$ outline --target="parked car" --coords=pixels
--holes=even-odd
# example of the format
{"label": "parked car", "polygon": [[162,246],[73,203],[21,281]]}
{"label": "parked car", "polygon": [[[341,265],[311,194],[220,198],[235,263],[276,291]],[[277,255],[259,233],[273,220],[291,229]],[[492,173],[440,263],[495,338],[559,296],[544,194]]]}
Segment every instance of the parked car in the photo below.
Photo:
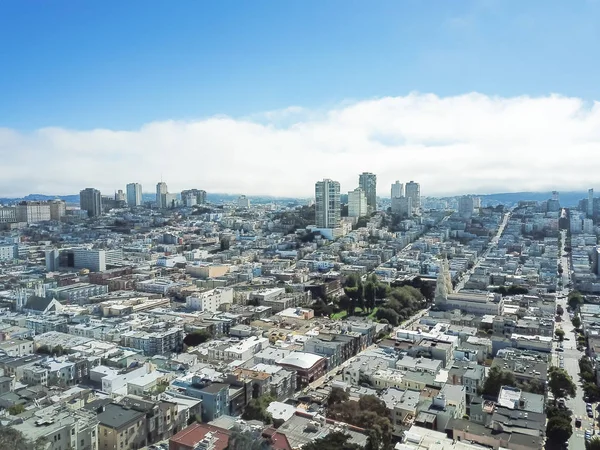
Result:
{"label": "parked car", "polygon": [[580,428],[582,424],[582,420],[581,417],[576,417],[575,422],[575,424],[576,428]]}

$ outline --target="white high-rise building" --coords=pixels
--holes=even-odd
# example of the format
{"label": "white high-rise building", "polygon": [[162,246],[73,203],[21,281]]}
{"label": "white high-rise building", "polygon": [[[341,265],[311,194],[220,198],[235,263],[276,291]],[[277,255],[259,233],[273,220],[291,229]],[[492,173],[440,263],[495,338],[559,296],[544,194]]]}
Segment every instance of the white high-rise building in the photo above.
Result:
{"label": "white high-rise building", "polygon": [[368,209],[370,213],[376,211],[377,207],[376,186],[377,182],[377,178],[375,174],[365,172],[359,175],[359,186],[364,192],[367,199],[367,203]]}
{"label": "white high-rise building", "polygon": [[325,179],[315,184],[315,204],[316,224],[317,228],[338,228],[341,217],[340,192],[340,183],[329,179]]}
{"label": "white high-rise building", "polygon": [[141,206],[142,204],[142,188],[141,184],[137,183],[129,183],[126,187],[126,199],[127,203],[130,207]]}
{"label": "white high-rise building", "polygon": [[243,195],[242,195],[238,197],[237,202],[237,207],[240,208],[250,208],[250,200],[247,196]]}
{"label": "white high-rise building", "polygon": [[404,188],[403,184],[398,181],[397,181],[391,185],[391,199],[396,198],[402,197],[405,195],[404,192]]}
{"label": "white high-rise building", "polygon": [[594,190],[589,188],[588,192],[587,213],[588,218],[593,218],[594,212]]}
{"label": "white high-rise building", "polygon": [[156,188],[156,203],[158,208],[166,208],[167,206],[167,202],[166,195],[168,194],[168,190],[167,185],[166,183],[161,181],[161,182],[157,183]]}
{"label": "white high-rise building", "polygon": [[401,217],[412,217],[413,211],[412,198],[404,196],[399,196],[401,197],[396,197],[392,198],[391,205],[391,210],[393,214],[397,214]]}
{"label": "white high-rise building", "polygon": [[364,192],[361,188],[357,188],[354,190],[348,192],[348,217],[361,217],[367,215],[368,211],[367,199]]}
{"label": "white high-rise building", "polygon": [[459,198],[458,207],[458,212],[461,217],[466,218],[471,218],[473,214],[474,210],[474,201],[472,196],[463,196]]}
{"label": "white high-rise building", "polygon": [[411,180],[410,182],[406,183],[405,188],[405,196],[411,198],[412,202],[412,206],[414,210],[419,210],[421,207],[421,200],[420,187],[419,183],[417,183]]}

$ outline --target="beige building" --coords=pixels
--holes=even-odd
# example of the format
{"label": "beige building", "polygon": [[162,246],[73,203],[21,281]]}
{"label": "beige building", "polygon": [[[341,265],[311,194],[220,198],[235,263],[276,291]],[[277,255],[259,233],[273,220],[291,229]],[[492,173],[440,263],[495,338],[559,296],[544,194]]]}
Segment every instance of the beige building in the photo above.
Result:
{"label": "beige building", "polygon": [[66,205],[65,201],[61,200],[53,200],[49,202],[50,210],[50,214],[51,220],[56,221],[60,221],[62,217],[66,216]]}
{"label": "beige building", "polygon": [[144,413],[136,410],[125,408],[120,405],[111,403],[104,407],[104,411],[98,414],[98,436],[99,450],[110,449],[138,449],[146,446],[146,418]]}
{"label": "beige building", "polygon": [[16,217],[18,222],[37,223],[35,222],[47,221],[51,220],[50,205],[45,202],[21,202],[16,207]]}
{"label": "beige building", "polygon": [[201,265],[186,265],[186,273],[187,273],[194,277],[203,279],[214,278],[223,276],[228,273],[230,269],[230,265],[210,264],[205,264]]}

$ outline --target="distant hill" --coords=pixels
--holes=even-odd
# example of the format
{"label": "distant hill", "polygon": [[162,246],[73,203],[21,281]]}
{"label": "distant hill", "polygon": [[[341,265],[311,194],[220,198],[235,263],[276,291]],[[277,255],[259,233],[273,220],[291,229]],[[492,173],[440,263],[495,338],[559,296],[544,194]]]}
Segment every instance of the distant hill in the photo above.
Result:
{"label": "distant hill", "polygon": [[[552,198],[552,192],[518,192],[514,193],[502,193],[483,195],[477,195],[481,198],[483,206],[489,204],[493,205],[498,204],[512,205],[516,204],[520,201],[533,201],[542,202]],[[576,207],[581,199],[587,198],[587,191],[583,192],[572,191],[574,192],[560,192],[559,195],[560,204],[564,207]]]}
{"label": "distant hill", "polygon": [[6,204],[10,205],[22,201],[44,201],[60,199],[65,201],[68,204],[79,204],[79,195],[65,195],[65,196],[37,194],[30,194],[26,196],[21,198],[0,198],[0,204]]}

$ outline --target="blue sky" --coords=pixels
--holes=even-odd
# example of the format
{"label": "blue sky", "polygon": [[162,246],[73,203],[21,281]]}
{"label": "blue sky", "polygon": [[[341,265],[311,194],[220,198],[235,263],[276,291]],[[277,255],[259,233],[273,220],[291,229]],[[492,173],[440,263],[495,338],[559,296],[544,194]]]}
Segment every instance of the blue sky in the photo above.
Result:
{"label": "blue sky", "polygon": [[414,91],[448,96],[476,91],[491,96],[547,95],[553,92],[590,101],[600,98],[600,46],[600,1],[507,0],[503,1],[432,0],[356,1],[349,0],[261,1],[111,1],[51,1],[3,0],[0,4],[0,126],[26,131],[43,127],[135,129],[151,121],[173,119],[188,120],[222,114],[238,117],[297,105],[308,108],[325,108],[345,102],[388,96],[402,96]]}
{"label": "blue sky", "polygon": [[135,180],[151,193],[162,176],[172,193],[195,187],[211,192],[312,197],[315,181],[326,177],[341,181],[343,192],[356,188],[359,172],[368,171],[378,174],[378,195],[387,196],[392,181],[420,181],[424,196],[539,190],[577,190],[593,187],[600,169],[600,26],[600,0],[251,0],[195,1],[128,0],[0,0],[0,157],[4,174],[0,181],[0,197],[31,193],[72,194],[91,186],[110,193]]}

